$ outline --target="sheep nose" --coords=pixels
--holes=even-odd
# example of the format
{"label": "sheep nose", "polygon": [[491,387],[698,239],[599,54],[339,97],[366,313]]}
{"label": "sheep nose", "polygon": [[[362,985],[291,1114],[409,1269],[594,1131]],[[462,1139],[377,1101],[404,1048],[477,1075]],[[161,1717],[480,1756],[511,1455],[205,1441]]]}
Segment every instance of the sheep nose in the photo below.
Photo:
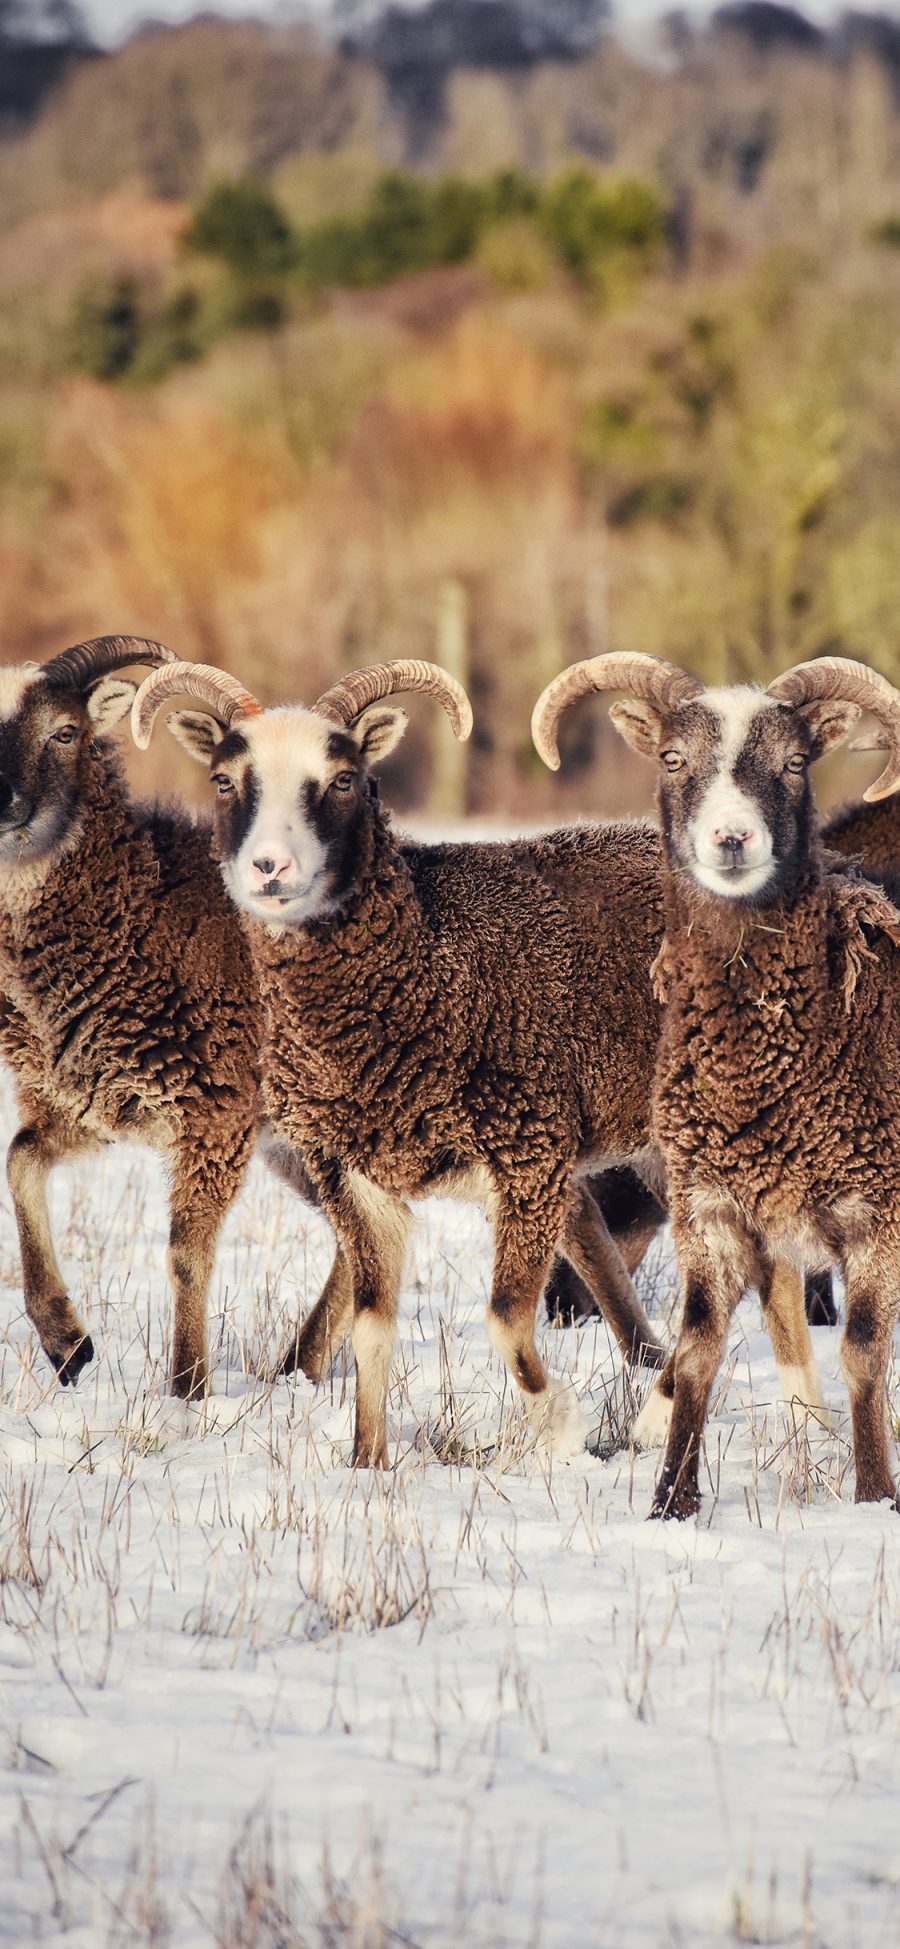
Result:
{"label": "sheep nose", "polygon": [[252,864],[254,871],[263,882],[280,879],[291,873],[294,869],[294,861],[289,857],[278,857],[274,855],[267,855],[254,858]]}
{"label": "sheep nose", "polygon": [[731,828],[719,828],[714,830],[711,836],[714,844],[723,848],[738,848],[751,842],[756,836],[753,828],[748,826],[741,829]]}

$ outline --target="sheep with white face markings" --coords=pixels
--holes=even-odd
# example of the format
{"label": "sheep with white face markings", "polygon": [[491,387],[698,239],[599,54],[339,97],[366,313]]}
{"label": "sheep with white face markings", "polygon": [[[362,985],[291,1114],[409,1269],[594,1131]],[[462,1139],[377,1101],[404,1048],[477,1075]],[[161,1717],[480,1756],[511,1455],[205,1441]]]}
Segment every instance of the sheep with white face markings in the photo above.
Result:
{"label": "sheep with white face markings", "polygon": [[623,691],[610,713],[628,743],[657,762],[665,868],[666,933],[657,971],[666,1002],[654,1088],[653,1132],[663,1152],[685,1303],[675,1358],[673,1415],[653,1513],[683,1518],[699,1507],[698,1466],[706,1408],[733,1309],[748,1285],[771,1286],[775,1250],[839,1264],[848,1290],[842,1357],[850,1395],[858,1501],[895,1497],[886,1441],[885,1374],[900,1289],[900,1150],[896,1130],[900,1064],[900,916],[881,890],[822,852],[808,775],[809,763],[844,739],[864,708],[877,716],[890,752],[889,765],[865,798],[876,800],[900,788],[900,695],[879,675],[848,659],[826,657],[796,667],[761,689],[707,690],[688,674],[655,658],[622,655],[593,658],[561,674],[539,699],[532,721],[537,749],[553,765],[557,720],[569,701],[591,690]]}
{"label": "sheep with white face markings", "polygon": [[[84,642],[49,661],[0,671],[0,1054],[12,1073],[22,1125],[8,1149],[8,1176],[20,1240],[26,1311],[63,1386],[73,1384],[93,1355],[93,1343],[69,1297],[54,1252],[47,1205],[47,1178],[55,1165],[121,1139],[145,1144],[163,1157],[170,1179],[169,1267],[175,1302],[171,1384],[176,1395],[200,1394],[207,1384],[206,1293],[218,1234],[260,1132],[258,1057],[262,1013],[243,934],[209,856],[208,835],[185,812],[141,809],[132,803],[107,735],[130,708],[137,686],[116,673],[126,664],[174,661],[162,644],[118,635]],[[301,1162],[283,1143],[270,1145],[270,1163],[300,1194],[315,1198]],[[330,1282],[339,1285],[344,1268],[338,1258]]]}
{"label": "sheep with white face markings", "polygon": [[[643,1143],[657,1014],[647,972],[661,929],[647,828],[591,829],[496,845],[401,846],[371,790],[369,766],[396,745],[407,719],[386,700],[395,690],[426,689],[437,696],[465,734],[471,719],[465,693],[434,666],[397,664],[354,673],[308,709],[233,713],[216,672],[187,667],[140,691],[132,717],[137,741],[146,742],[156,710],[180,690],[207,700],[215,717],[180,711],[169,724],[210,768],[218,793],[214,838],[226,882],[244,916],[267,1016],[263,1069],[266,1106],[276,1130],[299,1142],[353,1272],[353,1303],[342,1310],[317,1306],[299,1334],[298,1363],[316,1378],[350,1328],[357,1361],[356,1461],[381,1464],[386,1458],[385,1395],[409,1201],[435,1191],[478,1199],[494,1217],[497,1253],[488,1328],[548,1438],[579,1441],[570,1401],[550,1388],[533,1339],[535,1309],[558,1241],[599,1294],[627,1356],[659,1360],[659,1350],[592,1197],[572,1176],[609,1151],[633,1151]],[[605,969],[586,910],[605,902],[614,969]]]}
{"label": "sheep with white face markings", "polygon": [[[900,799],[900,794],[876,803],[847,802],[829,813],[822,822],[821,835],[825,849],[853,859],[867,878],[882,884],[896,903],[900,894]],[[591,1188],[630,1272],[633,1276],[651,1242],[668,1220],[665,1207],[629,1166],[609,1169],[591,1180]],[[547,1307],[551,1320],[565,1325],[588,1317],[595,1309],[589,1293],[570,1266],[558,1260],[548,1286]],[[674,1363],[667,1363],[635,1425],[635,1437],[641,1447],[665,1442],[674,1376]],[[809,1324],[836,1325],[838,1317],[830,1270],[806,1274],[805,1306]],[[784,1276],[783,1291],[776,1290],[771,1317],[795,1304],[789,1275]],[[875,733],[853,740],[851,750],[884,749],[884,734]],[[786,1396],[813,1404],[808,1375],[794,1377],[800,1383],[797,1394]],[[792,1380],[786,1366],[781,1385],[790,1389]]]}
{"label": "sheep with white face markings", "polygon": [[[216,789],[215,846],[226,882],[242,912],[268,1020],[263,1053],[264,1099],[274,1127],[301,1149],[351,1266],[352,1294],[344,1305],[318,1304],[298,1335],[297,1362],[317,1379],[349,1330],[357,1363],[355,1460],[382,1465],[387,1455],[385,1401],[401,1264],[413,1200],[434,1192],[478,1198],[495,1221],[495,1263],[487,1326],[544,1434],[561,1445],[579,1438],[569,1404],[554,1393],[534,1344],[535,1309],[558,1243],[600,1298],[626,1356],[659,1360],[659,1350],[584,1178],[608,1156],[631,1156],[645,1144],[658,1019],[649,972],[662,932],[659,838],[643,824],[587,825],[510,843],[418,845],[397,841],[372,791],[369,767],[396,745],[407,720],[387,703],[391,693],[420,688],[440,698],[459,734],[468,734],[471,713],[460,687],[432,665],[400,663],[352,673],[312,709],[261,710],[234,698],[220,672],[199,665],[157,671],[141,686],[131,719],[137,743],[147,744],[156,713],[180,694],[205,702],[209,713],[176,711],[169,727],[208,768]],[[800,1301],[801,1360],[810,1348]]]}

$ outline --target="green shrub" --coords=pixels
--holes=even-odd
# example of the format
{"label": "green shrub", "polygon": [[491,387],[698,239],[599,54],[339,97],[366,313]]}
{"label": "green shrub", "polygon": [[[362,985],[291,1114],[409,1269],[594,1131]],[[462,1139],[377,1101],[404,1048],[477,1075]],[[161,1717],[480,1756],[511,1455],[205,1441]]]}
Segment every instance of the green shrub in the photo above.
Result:
{"label": "green shrub", "polygon": [[474,262],[498,288],[511,293],[528,293],[546,288],[558,273],[558,263],[549,241],[533,216],[519,215],[491,222],[483,232],[474,255]]}
{"label": "green shrub", "polygon": [[567,270],[586,286],[596,282],[605,259],[622,252],[645,257],[654,252],[663,239],[665,227],[665,206],[654,186],[635,178],[621,178],[605,184],[587,169],[578,167],[568,170],[549,185],[541,202],[544,227]]}
{"label": "green shrub", "polygon": [[121,276],[106,280],[92,280],[76,293],[65,335],[65,363],[96,378],[112,381],[131,380],[144,383],[162,378],[173,366],[199,358],[210,338],[198,293],[190,286],[182,286],[159,304],[148,302],[133,279]]}
{"label": "green shrub", "polygon": [[294,233],[278,202],[264,185],[248,178],[215,184],[197,208],[182,241],[186,248],[222,258],[236,276],[249,280],[287,272],[295,255]]}
{"label": "green shrub", "polygon": [[140,345],[141,327],[138,290],[134,279],[118,275],[111,280],[93,278],[81,286],[75,295],[65,336],[65,359],[68,364],[99,379],[115,380],[124,376],[132,365]]}

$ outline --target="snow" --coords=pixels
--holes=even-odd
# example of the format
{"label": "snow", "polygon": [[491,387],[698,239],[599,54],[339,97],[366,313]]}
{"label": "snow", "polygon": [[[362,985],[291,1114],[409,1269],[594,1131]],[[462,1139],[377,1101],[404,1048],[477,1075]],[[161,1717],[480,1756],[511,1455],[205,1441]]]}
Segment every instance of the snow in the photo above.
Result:
{"label": "snow", "polygon": [[[60,1174],[53,1193],[57,1237],[99,1354],[74,1393],[57,1388],[22,1311],[15,1235],[7,1198],[0,1209],[0,1884],[0,1940],[16,1945],[386,1949],[411,1944],[436,1949],[676,1949],[735,1941],[835,1949],[900,1942],[900,1574],[897,1519],[886,1507],[855,1509],[845,1427],[804,1441],[779,1416],[775,1368],[754,1301],[742,1307],[707,1433],[704,1510],[684,1527],[645,1522],[658,1456],[631,1454],[623,1433],[636,1399],[600,1325],[542,1333],[552,1371],[572,1381],[601,1452],[564,1463],[540,1450],[482,1326],[490,1262],[489,1229],[473,1208],[435,1202],[420,1206],[407,1265],[388,1419],[396,1465],[384,1475],[349,1471],[352,1362],[323,1389],[263,1377],[298,1310],[308,1307],[330,1263],[328,1228],[256,1167],[224,1233],[210,1304],[216,1395],[190,1411],[166,1399],[165,1197],[157,1160],[122,1149]],[[828,1404],[845,1411],[836,1334],[815,1330]],[[672,1271],[663,1254],[647,1274],[652,1301],[669,1323]]]}

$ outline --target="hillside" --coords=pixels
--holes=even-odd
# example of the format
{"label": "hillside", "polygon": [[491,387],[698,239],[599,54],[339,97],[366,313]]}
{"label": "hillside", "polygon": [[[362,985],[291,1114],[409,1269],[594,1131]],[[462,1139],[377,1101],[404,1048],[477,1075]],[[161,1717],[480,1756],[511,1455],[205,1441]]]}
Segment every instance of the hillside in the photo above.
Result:
{"label": "hillside", "polygon": [[[670,37],[666,62],[649,69],[606,35],[587,54],[550,59],[543,43],[514,67],[444,60],[441,99],[426,133],[392,85],[383,42],[328,47],[296,29],[210,22],[149,34],[66,78],[25,133],[0,144],[0,611],[7,656],[37,655],[92,629],[126,626],[168,636],[182,651],[241,666],[265,695],[294,694],[372,653],[439,653],[469,678],[479,735],[449,801],[439,767],[429,791],[433,809],[508,813],[645,802],[646,780],[611,748],[594,714],[573,713],[567,769],[553,782],[533,764],[526,728],[535,691],[562,660],[613,640],[668,653],[710,674],[761,675],[824,648],[846,649],[898,674],[900,395],[895,353],[900,271],[900,39],[886,22],[846,24],[826,39],[784,8],[726,8],[708,33]],[[390,784],[400,804],[415,796],[427,719]],[[862,776],[852,759],[833,791]]]}

